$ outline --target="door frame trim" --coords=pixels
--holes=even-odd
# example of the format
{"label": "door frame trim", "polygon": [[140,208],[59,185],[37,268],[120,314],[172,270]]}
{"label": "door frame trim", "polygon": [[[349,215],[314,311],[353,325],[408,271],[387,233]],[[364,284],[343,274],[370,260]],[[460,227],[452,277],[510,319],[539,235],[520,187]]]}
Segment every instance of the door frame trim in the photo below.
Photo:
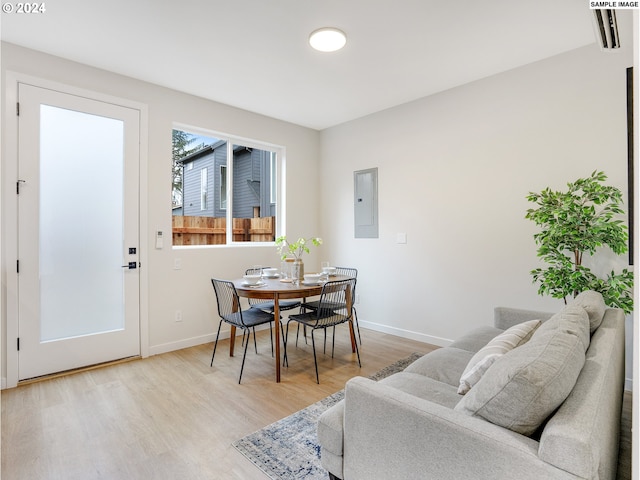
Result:
{"label": "door frame trim", "polygon": [[[6,354],[6,380],[3,379],[2,388],[12,388],[18,385],[18,360],[17,339],[19,335],[18,300],[18,275],[15,267],[18,254],[17,234],[18,228],[17,205],[17,195],[13,194],[16,187],[18,167],[18,117],[15,112],[18,99],[18,84],[21,83],[74,95],[138,110],[140,114],[139,134],[140,138],[139,179],[139,261],[141,265],[139,272],[140,281],[139,302],[140,352],[143,358],[149,356],[148,271],[148,167],[148,106],[142,103],[73,86],[13,71],[6,71],[6,85],[4,137],[5,144],[3,161],[4,177],[0,185],[0,203],[3,209],[2,235],[1,239],[4,246],[4,256],[6,272],[6,338],[1,341],[4,353],[0,358],[0,364]],[[7,232],[15,232],[12,236]]]}

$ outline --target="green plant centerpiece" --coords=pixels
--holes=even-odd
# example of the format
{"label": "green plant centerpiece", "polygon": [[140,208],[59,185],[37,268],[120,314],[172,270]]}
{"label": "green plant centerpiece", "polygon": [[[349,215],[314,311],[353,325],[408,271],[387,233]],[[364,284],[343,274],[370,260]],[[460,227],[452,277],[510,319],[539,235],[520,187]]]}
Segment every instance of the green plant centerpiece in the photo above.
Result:
{"label": "green plant centerpiece", "polygon": [[599,247],[607,247],[620,256],[628,250],[628,238],[627,227],[619,217],[624,212],[622,208],[622,193],[618,188],[604,184],[607,178],[603,172],[595,171],[589,176],[567,184],[567,191],[553,191],[548,188],[539,193],[530,192],[526,199],[539,207],[527,210],[526,217],[541,227],[541,231],[533,236],[538,247],[537,255],[548,264],[547,268],[536,268],[530,272],[534,281],[539,283],[538,294],[564,299],[566,304],[568,298],[586,290],[600,291],[607,306],[621,308],[628,315],[633,309],[633,272],[625,268],[618,275],[613,270],[604,278],[600,278],[582,263],[584,253],[593,256]]}
{"label": "green plant centerpiece", "polygon": [[322,242],[322,239],[318,237],[312,237],[307,239],[303,238],[298,238],[298,240],[294,242],[289,242],[285,236],[281,236],[276,239],[275,243],[282,260],[292,257],[294,258],[295,268],[297,268],[298,278],[299,279],[304,277],[304,264],[302,261],[302,254],[310,252],[309,245],[321,246]]}

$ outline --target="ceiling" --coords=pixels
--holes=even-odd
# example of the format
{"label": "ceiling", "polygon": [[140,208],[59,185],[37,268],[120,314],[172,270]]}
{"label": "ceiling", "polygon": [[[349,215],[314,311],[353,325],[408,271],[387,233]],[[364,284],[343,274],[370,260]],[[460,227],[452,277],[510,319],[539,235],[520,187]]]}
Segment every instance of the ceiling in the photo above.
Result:
{"label": "ceiling", "polygon": [[[2,40],[318,130],[590,44],[596,41],[587,0],[317,0],[56,0],[47,2],[45,14],[1,14],[1,36]],[[307,41],[310,32],[325,25],[345,30],[349,41],[344,49],[335,53],[319,53],[310,48]]]}

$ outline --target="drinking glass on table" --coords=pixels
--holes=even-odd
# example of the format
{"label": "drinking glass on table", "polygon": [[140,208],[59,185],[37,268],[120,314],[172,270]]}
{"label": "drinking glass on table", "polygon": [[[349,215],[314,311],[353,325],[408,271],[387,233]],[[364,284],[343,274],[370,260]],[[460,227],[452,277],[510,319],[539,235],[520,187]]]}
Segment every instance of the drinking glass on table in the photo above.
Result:
{"label": "drinking glass on table", "polygon": [[322,277],[321,275],[321,280],[325,282],[329,280],[329,273],[328,269],[330,265],[330,261],[325,261],[321,262],[321,271]]}
{"label": "drinking glass on table", "polygon": [[260,276],[260,282],[262,279],[263,273],[263,269],[262,265],[253,265],[251,268],[254,274]]}

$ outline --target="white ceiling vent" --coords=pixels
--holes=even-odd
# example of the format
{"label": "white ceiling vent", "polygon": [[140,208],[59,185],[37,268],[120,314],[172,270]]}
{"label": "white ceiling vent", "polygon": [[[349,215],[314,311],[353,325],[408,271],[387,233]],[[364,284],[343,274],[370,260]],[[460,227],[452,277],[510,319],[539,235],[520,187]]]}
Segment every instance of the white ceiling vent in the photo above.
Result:
{"label": "white ceiling vent", "polygon": [[594,16],[594,23],[596,31],[596,36],[600,46],[604,50],[612,50],[620,48],[620,44],[615,10],[611,9],[598,9],[593,10]]}

